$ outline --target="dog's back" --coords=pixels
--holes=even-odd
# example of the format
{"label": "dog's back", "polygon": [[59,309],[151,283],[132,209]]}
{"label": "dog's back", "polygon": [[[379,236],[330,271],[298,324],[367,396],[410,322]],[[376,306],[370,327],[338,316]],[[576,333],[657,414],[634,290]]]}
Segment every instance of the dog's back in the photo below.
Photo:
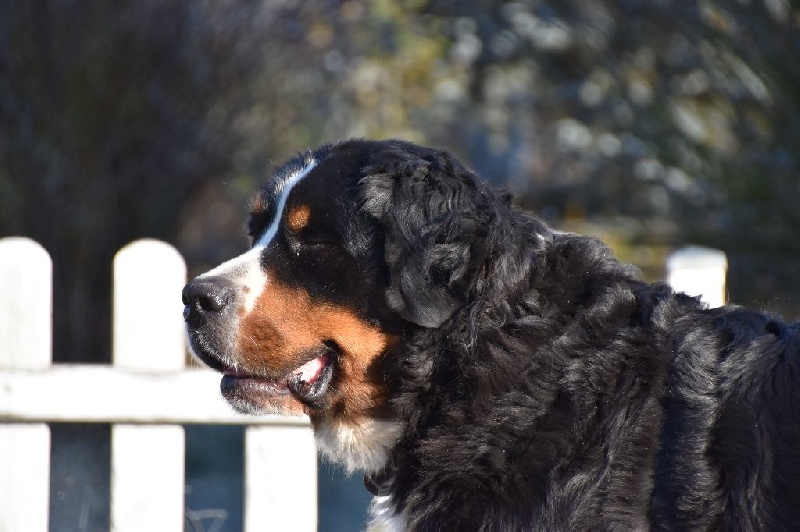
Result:
{"label": "dog's back", "polygon": [[453,344],[458,332],[430,334],[432,343],[420,349],[437,352],[439,364],[421,381],[399,382],[399,408],[424,419],[393,459],[394,494],[416,530],[794,530],[800,526],[800,328],[759,312],[732,306],[707,310],[697,299],[676,293],[663,283],[646,284],[594,238],[555,233],[531,271],[529,288],[494,326],[487,320],[471,343]]}
{"label": "dog's back", "polygon": [[656,465],[653,512],[654,522],[666,529],[719,530],[800,530],[800,370],[800,324],[788,324],[779,319],[744,308],[724,307],[682,317],[672,329],[669,344],[672,360],[668,371],[665,415]]}

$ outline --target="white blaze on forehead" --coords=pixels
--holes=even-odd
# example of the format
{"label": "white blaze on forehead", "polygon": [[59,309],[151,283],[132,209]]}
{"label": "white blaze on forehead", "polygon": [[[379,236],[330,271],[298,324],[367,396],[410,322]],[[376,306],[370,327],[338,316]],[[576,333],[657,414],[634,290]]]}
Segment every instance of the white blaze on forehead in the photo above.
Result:
{"label": "white blaze on forehead", "polygon": [[243,303],[245,313],[249,313],[254,306],[268,279],[262,270],[260,262],[262,251],[267,248],[279,230],[284,209],[289,195],[294,186],[307,176],[316,165],[316,161],[311,160],[306,166],[293,173],[277,184],[275,195],[276,206],[274,210],[275,214],[269,226],[255,243],[251,249],[241,255],[227,261],[199,276],[199,278],[216,277],[214,276],[224,277],[235,283],[244,294]]}
{"label": "white blaze on forehead", "polygon": [[276,199],[275,216],[267,229],[255,244],[254,249],[260,247],[266,247],[274,237],[280,227],[280,223],[285,206],[289,195],[294,186],[307,176],[316,165],[316,161],[311,160],[304,168],[290,175],[284,180],[278,184],[274,195]]}

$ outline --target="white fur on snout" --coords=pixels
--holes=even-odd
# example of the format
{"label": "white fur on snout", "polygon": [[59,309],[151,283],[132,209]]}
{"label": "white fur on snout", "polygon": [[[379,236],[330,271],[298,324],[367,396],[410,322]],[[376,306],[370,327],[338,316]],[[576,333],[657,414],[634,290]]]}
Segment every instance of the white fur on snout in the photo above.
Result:
{"label": "white fur on snout", "polygon": [[261,256],[265,249],[269,247],[279,230],[285,207],[292,188],[304,178],[316,165],[316,161],[312,160],[309,164],[277,184],[275,214],[269,226],[250,250],[238,256],[223,263],[209,271],[199,276],[199,278],[221,277],[231,282],[242,296],[241,301],[245,315],[252,311],[257,300],[269,280],[261,265]]}
{"label": "white fur on snout", "polygon": [[201,275],[197,278],[221,277],[231,282],[242,296],[242,304],[246,315],[252,310],[259,295],[267,284],[267,277],[260,266],[260,256],[266,246],[255,246],[244,254],[229,260]]}

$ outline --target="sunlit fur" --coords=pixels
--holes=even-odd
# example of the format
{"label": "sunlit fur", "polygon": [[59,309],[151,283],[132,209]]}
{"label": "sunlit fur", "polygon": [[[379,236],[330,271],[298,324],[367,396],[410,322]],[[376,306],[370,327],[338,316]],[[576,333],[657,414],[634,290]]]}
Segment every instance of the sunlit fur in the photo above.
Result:
{"label": "sunlit fur", "polygon": [[607,247],[591,237],[555,232],[531,214],[516,208],[445,152],[401,144],[364,145],[375,152],[376,163],[363,169],[359,197],[366,211],[382,223],[386,259],[392,275],[386,298],[396,313],[420,327],[409,332],[400,355],[387,363],[396,415],[406,423],[406,431],[392,454],[385,476],[392,481],[379,495],[388,496],[410,529],[418,530],[792,530],[800,518],[800,325],[735,306],[707,310],[697,299],[675,293],[662,283],[646,284],[635,269],[617,261]]}
{"label": "sunlit fur", "polygon": [[[358,424],[346,423],[329,401],[310,409],[322,453],[351,469],[364,469],[376,494],[372,526],[377,529],[508,531],[657,530],[794,530],[800,519],[800,325],[736,306],[708,310],[695,298],[673,292],[665,283],[645,283],[637,270],[616,260],[610,250],[595,238],[554,231],[534,215],[513,206],[508,195],[491,187],[448,153],[403,142],[353,140],[323,147],[304,156],[318,162],[286,200],[309,210],[289,225],[303,233],[323,219],[337,228],[335,249],[318,252],[288,234],[285,254],[276,247],[260,256],[262,268],[280,267],[285,284],[352,311],[369,329],[386,333],[383,352],[371,354],[339,375],[330,400],[352,380],[370,408],[356,408]],[[251,223],[261,235],[266,223]]]}
{"label": "sunlit fur", "polygon": [[367,527],[366,532],[405,532],[407,529],[407,517],[403,511],[397,511],[390,495],[378,495],[373,498],[369,507],[369,512],[371,519]]}
{"label": "sunlit fur", "polygon": [[402,424],[395,421],[365,420],[353,425],[323,423],[315,427],[315,437],[319,449],[326,458],[343,466],[350,473],[358,471],[372,473],[380,471],[386,464],[390,452],[395,445],[403,430]]}

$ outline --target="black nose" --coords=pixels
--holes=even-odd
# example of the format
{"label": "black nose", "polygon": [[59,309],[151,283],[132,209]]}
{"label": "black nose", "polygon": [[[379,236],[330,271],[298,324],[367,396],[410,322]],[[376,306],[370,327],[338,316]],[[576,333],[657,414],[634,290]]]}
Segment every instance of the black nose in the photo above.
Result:
{"label": "black nose", "polygon": [[185,306],[183,314],[185,322],[194,328],[201,325],[210,317],[222,313],[229,303],[233,292],[230,285],[221,279],[217,278],[208,278],[206,279],[196,279],[187,284],[182,291],[182,300]]}

